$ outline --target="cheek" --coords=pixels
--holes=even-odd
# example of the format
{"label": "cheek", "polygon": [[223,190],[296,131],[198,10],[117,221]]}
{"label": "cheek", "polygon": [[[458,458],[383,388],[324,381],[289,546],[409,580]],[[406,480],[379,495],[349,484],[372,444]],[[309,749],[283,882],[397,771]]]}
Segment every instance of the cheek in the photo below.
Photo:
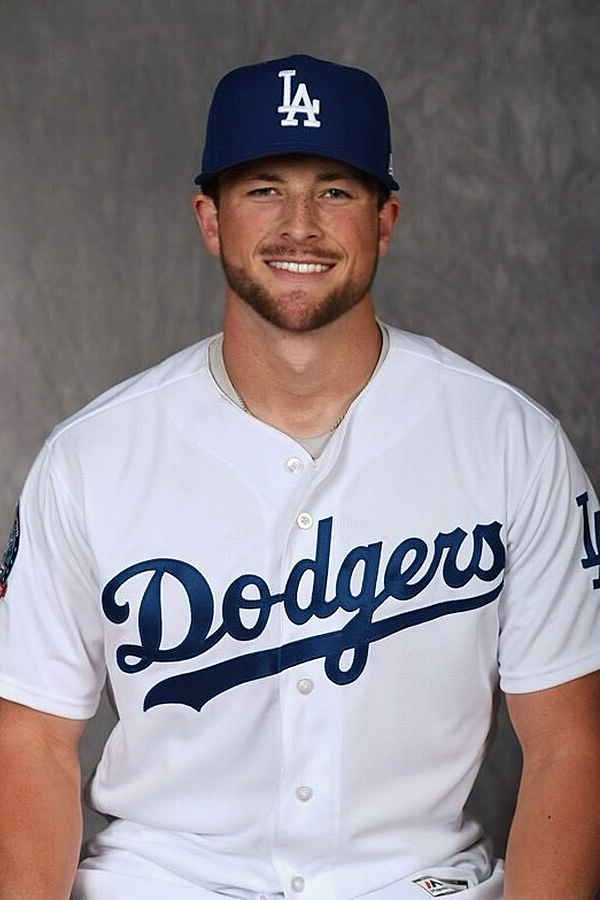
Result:
{"label": "cheek", "polygon": [[247,217],[227,215],[220,222],[221,252],[229,258],[235,257],[241,259],[253,256],[255,252],[268,233],[267,226],[260,216]]}
{"label": "cheek", "polygon": [[249,236],[243,224],[235,220],[229,219],[220,223],[220,239],[221,253],[228,258],[241,258],[247,254],[247,248]]}
{"label": "cheek", "polygon": [[338,244],[348,256],[354,259],[354,263],[359,266],[368,265],[372,255],[378,252],[379,226],[377,217],[361,209],[354,214],[349,215],[347,209],[323,218],[324,233],[334,242]]}
{"label": "cheek", "polygon": [[370,227],[364,228],[355,229],[348,237],[347,249],[354,257],[354,267],[360,269],[371,270],[378,256],[378,230]]}

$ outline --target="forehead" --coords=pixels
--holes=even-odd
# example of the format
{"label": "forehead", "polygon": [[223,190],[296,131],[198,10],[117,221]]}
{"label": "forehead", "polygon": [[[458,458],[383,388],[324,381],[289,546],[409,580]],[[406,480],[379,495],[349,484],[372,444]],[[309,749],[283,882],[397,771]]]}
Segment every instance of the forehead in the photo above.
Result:
{"label": "forehead", "polygon": [[376,190],[376,180],[370,176],[345,163],[331,159],[311,155],[295,154],[291,155],[266,157],[236,166],[221,173],[220,179],[224,185],[232,185],[238,182],[259,179],[270,181],[287,181],[296,180],[312,182],[327,180],[353,180]]}

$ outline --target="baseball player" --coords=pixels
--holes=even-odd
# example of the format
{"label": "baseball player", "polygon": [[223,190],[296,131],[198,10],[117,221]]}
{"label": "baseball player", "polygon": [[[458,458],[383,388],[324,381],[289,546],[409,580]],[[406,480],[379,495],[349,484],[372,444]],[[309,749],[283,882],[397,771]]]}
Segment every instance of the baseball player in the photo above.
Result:
{"label": "baseball player", "polygon": [[[385,254],[398,213],[386,101],[378,82],[362,71],[299,55],[233,70],[218,84],[211,108],[194,209],[206,249],[221,258],[226,281],[222,334],[203,340],[105,394],[52,432],[27,478],[0,578],[0,800],[0,900],[150,900],[416,900],[460,894],[467,900],[582,900],[593,895],[598,877],[598,671],[600,658],[600,515],[593,489],[555,419],[526,396],[430,340],[389,327],[374,317],[370,288],[378,258]],[[464,806],[483,757],[498,689],[503,691],[524,752],[523,777],[504,868]],[[77,740],[95,710],[106,678],[119,717],[90,786],[91,802],[110,822],[90,843],[76,872],[80,827]]]}

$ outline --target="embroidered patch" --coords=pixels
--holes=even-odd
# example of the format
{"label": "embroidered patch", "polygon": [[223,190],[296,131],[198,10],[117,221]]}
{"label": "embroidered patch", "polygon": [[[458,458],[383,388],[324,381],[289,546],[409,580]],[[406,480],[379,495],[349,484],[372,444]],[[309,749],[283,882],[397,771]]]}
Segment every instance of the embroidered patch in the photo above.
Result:
{"label": "embroidered patch", "polygon": [[469,887],[468,882],[463,879],[455,879],[441,878],[429,876],[430,877],[423,877],[413,881],[413,883],[420,887],[432,897],[441,897],[448,896],[463,891]]}
{"label": "embroidered patch", "polygon": [[297,116],[301,114],[305,117],[302,121],[303,126],[317,128],[321,126],[321,122],[317,117],[320,112],[320,99],[311,99],[305,82],[299,82],[292,100],[292,79],[296,74],[296,69],[280,70],[277,76],[283,79],[283,97],[282,104],[277,107],[277,113],[286,113],[286,117],[280,120],[281,126],[299,126]]}
{"label": "embroidered patch", "polygon": [[13,527],[6,544],[2,565],[0,567],[0,598],[4,597],[7,589],[7,580],[16,558],[19,546],[20,529],[19,506],[17,503]]}

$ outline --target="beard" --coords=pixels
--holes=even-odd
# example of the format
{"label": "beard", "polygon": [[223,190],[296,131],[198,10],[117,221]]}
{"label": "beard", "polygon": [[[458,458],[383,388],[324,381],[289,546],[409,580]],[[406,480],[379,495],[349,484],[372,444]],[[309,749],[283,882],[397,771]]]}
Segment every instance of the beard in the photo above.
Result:
{"label": "beard", "polygon": [[359,303],[370,289],[375,275],[378,261],[376,255],[370,274],[362,280],[349,278],[316,302],[309,292],[301,289],[283,291],[277,295],[272,294],[260,283],[253,280],[245,269],[230,264],[222,253],[221,263],[227,283],[233,292],[265,320],[281,329],[296,333],[304,333],[316,330],[335,321]]}

